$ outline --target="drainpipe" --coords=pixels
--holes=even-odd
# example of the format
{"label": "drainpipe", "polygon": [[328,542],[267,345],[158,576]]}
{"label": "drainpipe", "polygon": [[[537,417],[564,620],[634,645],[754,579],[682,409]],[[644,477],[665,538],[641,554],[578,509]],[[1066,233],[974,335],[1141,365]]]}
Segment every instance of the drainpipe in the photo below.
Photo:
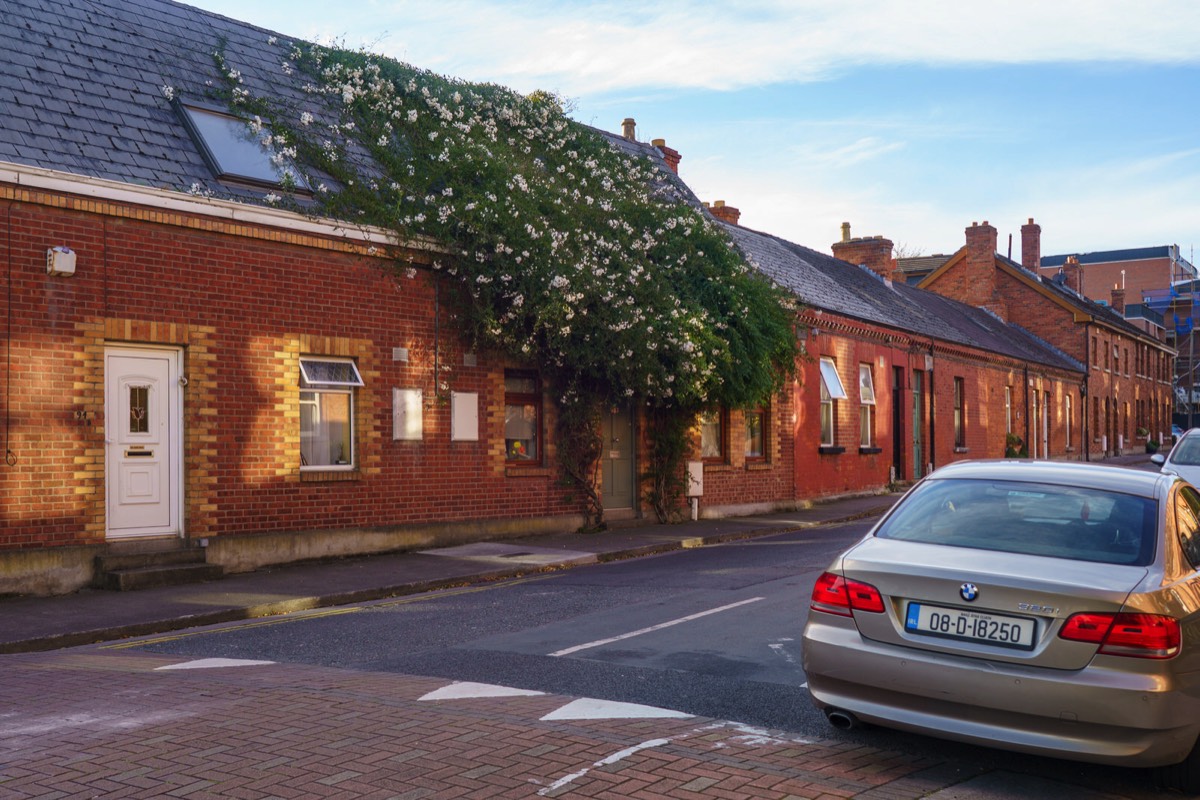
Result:
{"label": "drainpipe", "polygon": [[1024,425],[1025,435],[1024,440],[1027,451],[1030,446],[1030,410],[1029,371],[1027,363],[1024,369],[1023,391],[1024,395],[1024,407],[1025,411],[1024,418]]}
{"label": "drainpipe", "polygon": [[928,395],[929,445],[929,463],[931,472],[937,468],[936,460],[935,401],[936,396],[935,385],[935,372],[933,368],[934,360],[934,343],[931,339],[929,346],[930,369],[928,373],[929,378]]}
{"label": "drainpipe", "polygon": [[1091,440],[1089,420],[1090,416],[1088,407],[1089,401],[1090,365],[1092,358],[1090,351],[1090,330],[1091,324],[1087,323],[1084,327],[1084,374],[1081,386],[1082,408],[1082,420],[1081,429],[1083,436],[1083,452],[1085,461],[1090,461],[1090,444]]}
{"label": "drainpipe", "polygon": [[12,372],[13,312],[13,266],[11,218],[13,204],[9,203],[6,210],[6,255],[7,269],[6,292],[6,321],[7,327],[5,347],[6,367],[5,371],[4,438],[4,461],[10,467],[16,467],[17,458],[11,447]]}

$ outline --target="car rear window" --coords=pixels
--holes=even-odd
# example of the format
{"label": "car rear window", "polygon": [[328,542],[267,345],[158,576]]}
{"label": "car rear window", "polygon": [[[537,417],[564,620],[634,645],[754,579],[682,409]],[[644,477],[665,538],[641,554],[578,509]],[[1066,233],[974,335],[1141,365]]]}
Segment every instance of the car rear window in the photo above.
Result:
{"label": "car rear window", "polygon": [[1145,566],[1153,560],[1157,526],[1157,503],[1152,499],[1109,491],[1028,482],[945,479],[924,482],[890,515],[876,532],[876,537],[1104,563]]}

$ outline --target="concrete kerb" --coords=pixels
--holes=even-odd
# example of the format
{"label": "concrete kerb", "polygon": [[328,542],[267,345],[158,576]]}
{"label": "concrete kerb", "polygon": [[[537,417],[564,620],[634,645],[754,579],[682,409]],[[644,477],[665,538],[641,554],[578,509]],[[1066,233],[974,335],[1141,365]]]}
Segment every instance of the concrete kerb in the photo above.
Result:
{"label": "concrete kerb", "polygon": [[312,595],[171,617],[36,637],[12,642],[0,642],[0,654],[39,652],[173,632],[187,628],[248,620],[350,604],[382,600],[471,585],[519,578],[526,575],[564,570],[590,563],[604,563],[741,540],[763,537],[828,525],[845,523],[881,514],[891,507],[889,503],[823,520],[795,520],[784,524],[737,530],[697,537],[693,536],[596,552],[593,559],[573,558],[532,567],[527,565],[481,571],[465,575],[414,581],[322,595]]}

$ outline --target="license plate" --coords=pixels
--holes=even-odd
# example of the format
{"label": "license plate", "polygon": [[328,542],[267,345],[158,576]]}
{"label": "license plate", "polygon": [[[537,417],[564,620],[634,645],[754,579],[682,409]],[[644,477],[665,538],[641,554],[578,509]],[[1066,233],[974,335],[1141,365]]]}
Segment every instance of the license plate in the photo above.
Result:
{"label": "license plate", "polygon": [[1033,649],[1036,626],[1035,620],[911,602],[908,606],[905,622],[905,631],[922,634],[1024,649]]}

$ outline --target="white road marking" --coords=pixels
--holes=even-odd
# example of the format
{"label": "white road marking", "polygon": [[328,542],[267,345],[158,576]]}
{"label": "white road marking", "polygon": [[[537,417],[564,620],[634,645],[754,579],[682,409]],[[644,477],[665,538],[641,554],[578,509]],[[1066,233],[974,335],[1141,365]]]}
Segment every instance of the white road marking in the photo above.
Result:
{"label": "white road marking", "polygon": [[154,671],[171,670],[198,669],[266,665],[277,663],[272,661],[220,658],[206,658],[187,662],[159,667]]}
{"label": "white road marking", "polygon": [[517,696],[537,696],[545,693],[541,692],[481,683],[467,682],[457,682],[426,694],[417,700],[422,701]]}
{"label": "white road marking", "polygon": [[561,788],[586,775],[591,769],[616,763],[642,750],[669,744],[670,740],[666,739],[653,739],[617,752],[595,763],[591,767],[583,769],[559,779],[552,784],[538,791],[538,796],[545,796]]}
{"label": "white road marking", "polygon": [[560,657],[580,651],[605,645],[659,630],[738,607],[765,599],[761,597],[756,597],[712,609],[616,636],[571,647],[550,653],[550,657]]}
{"label": "white road marking", "polygon": [[584,698],[573,701],[542,717],[541,720],[596,719],[680,718],[689,718],[694,715],[667,709],[639,704]]}
{"label": "white road marking", "polygon": [[[728,741],[750,746],[786,745],[791,744],[813,744],[812,740],[784,734],[774,734],[767,730],[744,724],[730,721],[720,721],[698,728],[695,732],[699,734],[706,734],[716,730],[731,729],[737,733]],[[728,742],[719,742],[712,745],[717,749],[728,747]]]}

